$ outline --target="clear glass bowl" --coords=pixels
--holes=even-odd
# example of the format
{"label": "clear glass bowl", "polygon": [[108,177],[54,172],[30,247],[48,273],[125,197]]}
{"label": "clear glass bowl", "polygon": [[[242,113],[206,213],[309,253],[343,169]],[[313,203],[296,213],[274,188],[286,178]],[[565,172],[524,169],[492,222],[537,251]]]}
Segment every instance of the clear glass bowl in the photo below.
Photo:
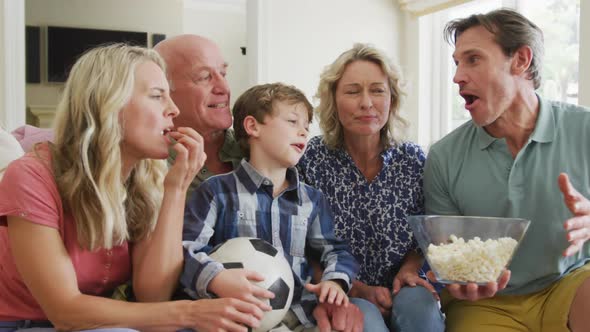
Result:
{"label": "clear glass bowl", "polygon": [[[509,218],[457,216],[418,215],[420,216],[408,216],[408,220],[417,241],[438,281],[445,284],[457,283],[464,284],[471,282],[483,285],[490,281],[497,281],[501,274],[503,268],[508,266],[528,228],[530,221],[525,219],[515,218]],[[450,252],[445,251],[445,256],[438,250],[438,256],[434,258],[435,251],[429,251],[429,245],[438,246],[451,243],[451,235],[464,239],[466,243],[478,236],[482,241],[491,240],[484,245],[480,241],[476,247],[473,243],[468,246],[461,244],[461,250]],[[501,243],[496,240],[501,238],[510,238],[515,240],[516,244],[510,240],[505,240]],[[484,275],[494,280],[471,280],[480,278]],[[497,259],[499,252],[504,252],[501,259]],[[442,265],[441,261],[447,262]],[[458,280],[468,278],[468,280]]]}

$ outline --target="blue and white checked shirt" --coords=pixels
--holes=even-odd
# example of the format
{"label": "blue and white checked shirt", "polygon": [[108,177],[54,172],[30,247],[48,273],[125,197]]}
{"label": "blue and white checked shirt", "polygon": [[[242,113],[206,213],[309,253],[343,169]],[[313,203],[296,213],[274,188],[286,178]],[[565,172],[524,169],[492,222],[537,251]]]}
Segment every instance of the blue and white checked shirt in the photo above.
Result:
{"label": "blue and white checked shirt", "polygon": [[310,326],[314,323],[312,312],[317,302],[315,295],[306,291],[303,286],[311,279],[312,271],[305,256],[306,246],[320,257],[324,270],[322,280],[341,279],[350,290],[352,280],[358,272],[358,264],[352,255],[346,242],[336,237],[334,233],[333,216],[329,205],[321,192],[299,181],[296,168],[288,168],[286,176],[289,183],[288,188],[277,197],[273,198],[273,185],[271,181],[257,172],[255,168],[244,159],[234,172],[211,177],[195,190],[186,207],[184,220],[183,241],[185,261],[181,282],[186,291],[195,298],[207,298],[211,296],[207,291],[208,283],[223,269],[223,265],[211,259],[207,254],[214,246],[228,239],[238,237],[254,237],[266,240],[283,253],[292,268],[295,282],[295,287],[291,308],[303,325]]}

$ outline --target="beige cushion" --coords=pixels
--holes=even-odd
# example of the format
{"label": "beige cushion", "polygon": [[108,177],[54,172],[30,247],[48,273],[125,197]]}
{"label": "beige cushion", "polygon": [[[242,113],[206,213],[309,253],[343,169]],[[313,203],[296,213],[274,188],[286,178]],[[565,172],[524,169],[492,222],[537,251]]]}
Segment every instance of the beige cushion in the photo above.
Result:
{"label": "beige cushion", "polygon": [[14,136],[0,128],[0,179],[1,179],[6,168],[10,162],[20,157],[24,154],[23,150],[21,146]]}

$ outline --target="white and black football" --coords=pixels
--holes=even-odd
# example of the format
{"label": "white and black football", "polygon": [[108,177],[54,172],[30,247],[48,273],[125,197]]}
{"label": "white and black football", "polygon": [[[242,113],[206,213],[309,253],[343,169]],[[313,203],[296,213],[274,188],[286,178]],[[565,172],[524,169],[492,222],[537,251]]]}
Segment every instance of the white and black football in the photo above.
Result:
{"label": "white and black football", "polygon": [[261,323],[260,327],[253,331],[260,332],[267,331],[279,324],[287,312],[292,302],[294,282],[292,269],[283,254],[269,243],[261,239],[245,237],[239,237],[228,240],[213,248],[209,255],[212,259],[223,264],[226,269],[237,268],[243,268],[255,271],[265,276],[265,280],[256,284],[274,293],[276,296],[268,301],[273,310],[266,312]]}

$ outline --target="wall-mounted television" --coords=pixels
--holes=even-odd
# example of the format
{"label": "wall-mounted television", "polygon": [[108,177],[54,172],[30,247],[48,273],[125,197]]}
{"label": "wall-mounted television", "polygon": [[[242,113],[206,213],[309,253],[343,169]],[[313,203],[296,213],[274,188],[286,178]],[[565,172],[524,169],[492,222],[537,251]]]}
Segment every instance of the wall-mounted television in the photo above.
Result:
{"label": "wall-mounted television", "polygon": [[89,29],[78,28],[49,26],[47,29],[47,78],[49,82],[65,82],[71,68],[80,55],[89,49],[99,45],[109,43],[124,42],[129,44],[147,47],[147,43],[148,37],[146,32],[119,31],[111,30]]}
{"label": "wall-mounted television", "polygon": [[26,26],[25,34],[26,48],[25,50],[26,54],[26,83],[41,83],[41,72],[40,68],[41,54],[40,38],[41,34],[41,28],[38,26]]}

